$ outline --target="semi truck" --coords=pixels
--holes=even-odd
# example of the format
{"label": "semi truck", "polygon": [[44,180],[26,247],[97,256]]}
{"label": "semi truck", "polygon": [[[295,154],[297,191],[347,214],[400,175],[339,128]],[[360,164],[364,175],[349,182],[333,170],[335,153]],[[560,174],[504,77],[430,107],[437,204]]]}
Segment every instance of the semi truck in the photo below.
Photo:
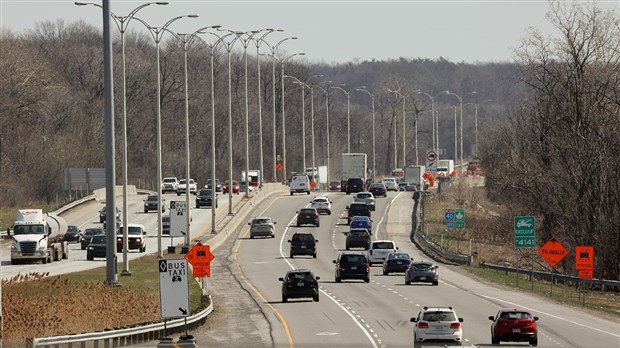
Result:
{"label": "semi truck", "polygon": [[411,166],[405,167],[404,172],[404,181],[409,184],[414,185],[420,190],[424,190],[424,180],[423,176],[425,172],[425,166],[417,165],[413,165]]}
{"label": "semi truck", "polygon": [[16,220],[13,227],[13,236],[11,248],[11,264],[18,264],[25,261],[40,261],[44,264],[68,258],[69,252],[68,242],[64,241],[64,237],[67,231],[68,226],[65,220],[56,214],[50,213],[43,213],[42,209],[25,209],[17,211]]}
{"label": "semi truck", "polygon": [[365,183],[367,179],[367,174],[368,170],[367,165],[367,157],[366,153],[342,153],[342,159],[341,182],[341,192],[346,192],[346,185],[349,178],[356,177],[362,178],[363,182]]}

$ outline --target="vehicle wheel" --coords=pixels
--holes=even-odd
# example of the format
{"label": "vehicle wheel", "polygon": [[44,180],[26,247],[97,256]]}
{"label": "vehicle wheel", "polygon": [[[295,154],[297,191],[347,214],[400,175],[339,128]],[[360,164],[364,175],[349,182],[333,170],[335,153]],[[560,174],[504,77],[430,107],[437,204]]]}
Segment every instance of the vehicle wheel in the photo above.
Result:
{"label": "vehicle wheel", "polygon": [[293,192],[290,192],[290,196],[293,196]]}
{"label": "vehicle wheel", "polygon": [[93,261],[94,259],[94,257],[90,255],[87,255],[87,260],[89,261]]}
{"label": "vehicle wheel", "polygon": [[315,253],[313,254],[313,258],[317,259],[315,258],[317,258],[317,254]]}
{"label": "vehicle wheel", "polygon": [[529,341],[529,343],[530,345],[535,347],[536,345],[537,347],[537,341],[538,343],[537,337],[535,337]]}
{"label": "vehicle wheel", "polygon": [[146,250],[146,246],[143,246],[140,250],[140,252],[144,253]]}
{"label": "vehicle wheel", "polygon": [[299,222],[295,225],[298,227],[302,226],[301,225]]}
{"label": "vehicle wheel", "polygon": [[144,209],[144,213],[148,213],[148,209]]}
{"label": "vehicle wheel", "polygon": [[290,253],[289,258],[292,258],[290,259],[294,258],[294,254],[292,253]]}
{"label": "vehicle wheel", "polygon": [[282,295],[282,301],[283,303],[287,303],[288,299],[285,295]]}
{"label": "vehicle wheel", "polygon": [[319,295],[318,294],[314,296],[313,299],[314,302],[319,302]]}
{"label": "vehicle wheel", "polygon": [[106,221],[104,219],[100,219],[100,223],[104,223]]}
{"label": "vehicle wheel", "polygon": [[341,278],[337,277],[335,279],[336,284],[337,283],[341,283]]}
{"label": "vehicle wheel", "polygon": [[305,192],[307,193],[308,196],[310,193],[310,191]]}
{"label": "vehicle wheel", "polygon": [[431,284],[433,284],[433,286],[438,286],[438,281],[435,281]]}
{"label": "vehicle wheel", "polygon": [[498,345],[500,343],[499,339],[496,339],[492,334],[491,340],[491,344],[496,345]]}
{"label": "vehicle wheel", "polygon": [[370,280],[369,277],[366,277],[364,280],[365,283],[369,283]]}
{"label": "vehicle wheel", "polygon": [[177,196],[180,196],[180,194],[181,193],[177,192]]}
{"label": "vehicle wheel", "polygon": [[350,250],[350,248],[347,244],[346,249],[346,250]]}
{"label": "vehicle wheel", "polygon": [[122,248],[117,248],[117,253],[120,253],[124,250]]}
{"label": "vehicle wheel", "polygon": [[81,250],[85,250],[86,248],[86,246],[85,245],[81,245]]}
{"label": "vehicle wheel", "polygon": [[318,223],[317,222],[316,227],[320,227],[320,223]]}
{"label": "vehicle wheel", "polygon": [[383,273],[384,277],[385,276],[389,275],[389,272],[388,272],[384,270]]}
{"label": "vehicle wheel", "polygon": [[411,282],[407,280],[405,280],[405,285],[411,285]]}

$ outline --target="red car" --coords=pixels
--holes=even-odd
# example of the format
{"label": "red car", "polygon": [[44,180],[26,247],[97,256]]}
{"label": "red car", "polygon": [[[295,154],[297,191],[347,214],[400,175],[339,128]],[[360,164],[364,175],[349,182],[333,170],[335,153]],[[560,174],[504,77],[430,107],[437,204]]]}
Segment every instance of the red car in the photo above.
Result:
{"label": "red car", "polygon": [[530,311],[522,309],[512,308],[505,308],[499,310],[496,316],[489,316],[489,320],[493,321],[491,328],[491,338],[492,344],[496,345],[503,341],[516,342],[529,342],[530,345],[537,346],[537,322],[539,318],[532,315]]}
{"label": "red car", "polygon": [[[233,179],[232,186],[232,193],[239,194],[240,190],[240,187],[238,182],[234,180]],[[229,183],[229,181],[226,181],[224,185],[222,187],[222,193],[227,193],[230,191],[228,191],[230,186]]]}
{"label": "red car", "polygon": [[330,183],[329,190],[332,191],[340,191],[341,189],[341,185],[340,181],[331,181]]}

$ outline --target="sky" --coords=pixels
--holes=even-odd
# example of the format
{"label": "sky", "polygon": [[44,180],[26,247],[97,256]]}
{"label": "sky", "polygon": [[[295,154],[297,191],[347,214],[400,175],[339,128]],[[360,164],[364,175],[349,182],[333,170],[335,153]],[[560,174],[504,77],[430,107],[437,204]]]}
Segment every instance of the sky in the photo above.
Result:
{"label": "sky", "polygon": [[[545,0],[402,0],[398,1],[294,0],[247,0],[243,1],[229,0],[170,0],[167,6],[151,5],[140,10],[136,16],[153,26],[160,26],[176,16],[198,14],[199,18],[181,18],[168,27],[173,31],[190,33],[207,26],[218,25],[234,31],[248,31],[267,28],[284,29],[264,37],[271,47],[286,37],[297,36],[298,40],[286,40],[278,50],[291,54],[303,52],[309,61],[333,64],[369,60],[383,60],[405,58],[447,59],[453,62],[479,63],[494,62],[513,62],[513,52],[531,26],[549,34],[556,32],[544,17],[549,7]],[[102,28],[102,10],[93,6],[76,6],[72,0],[0,0],[0,28],[20,33],[34,28],[37,23],[61,19],[66,23],[82,20]],[[149,1],[110,0],[111,11],[120,16],[127,16],[133,9]],[[594,0],[602,7],[620,9],[620,0]],[[129,30],[147,31],[141,23],[134,21],[129,23]],[[101,0],[83,1],[103,4]]]}

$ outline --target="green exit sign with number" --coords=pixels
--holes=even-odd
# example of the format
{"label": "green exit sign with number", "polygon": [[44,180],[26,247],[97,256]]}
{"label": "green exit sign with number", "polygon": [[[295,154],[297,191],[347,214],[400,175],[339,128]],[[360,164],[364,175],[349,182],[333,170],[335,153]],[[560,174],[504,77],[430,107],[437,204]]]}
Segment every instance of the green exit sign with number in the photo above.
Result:
{"label": "green exit sign with number", "polygon": [[535,232],[535,216],[514,216],[514,246],[517,248],[523,248],[536,247]]}

